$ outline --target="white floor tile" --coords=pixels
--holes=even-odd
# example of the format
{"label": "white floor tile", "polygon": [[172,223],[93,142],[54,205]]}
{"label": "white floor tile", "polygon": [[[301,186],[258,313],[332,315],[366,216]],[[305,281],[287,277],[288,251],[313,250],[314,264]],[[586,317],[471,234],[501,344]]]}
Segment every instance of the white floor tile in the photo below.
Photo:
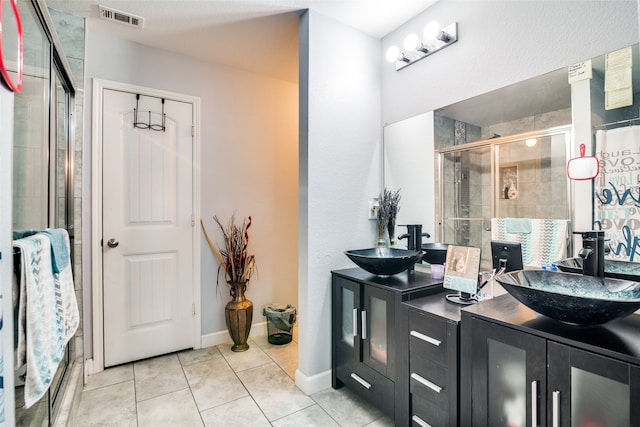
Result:
{"label": "white floor tile", "polygon": [[78,419],[76,424],[84,427],[99,426],[103,427],[110,426],[119,427],[129,426],[136,427],[137,423],[134,384],[133,380],[126,382],[95,389],[83,391],[78,411]]}
{"label": "white floor tile", "polygon": [[277,420],[273,422],[273,426],[282,427],[296,427],[300,426],[311,427],[339,427],[339,425],[321,408],[317,405],[314,405],[297,412]]}
{"label": "white floor tile", "polygon": [[83,390],[90,390],[106,386],[133,380],[133,364],[128,364],[110,368],[108,368],[96,374],[89,376],[86,384]]}
{"label": "white floor tile", "polygon": [[251,397],[247,396],[202,412],[201,414],[206,427],[267,427],[271,425],[260,409]]}
{"label": "white floor tile", "polygon": [[196,403],[200,411],[206,410],[249,395],[242,383],[223,358],[219,357],[184,367],[185,374]]}
{"label": "white floor tile", "polygon": [[138,427],[177,426],[193,427],[204,426],[193,397],[187,388],[182,390],[143,401],[137,403],[138,419]]}
{"label": "white floor tile", "polygon": [[238,372],[238,376],[263,412],[270,421],[278,419],[310,406],[314,404],[314,401],[297,388],[291,378],[278,366],[273,361],[270,364],[251,369]]}
{"label": "white floor tile", "polygon": [[382,412],[345,387],[335,390],[331,388],[321,391],[312,395],[313,400],[329,414],[340,426],[355,427],[360,427],[368,424],[382,417]]}
{"label": "white floor tile", "polygon": [[163,356],[134,363],[134,371],[136,394],[136,399],[138,402],[187,388],[188,386],[182,367],[176,355],[171,355]]}
{"label": "white floor tile", "polygon": [[348,426],[391,427],[394,422],[346,388],[338,390],[328,389],[309,397],[296,387],[293,379],[297,368],[298,341],[281,346],[269,344],[266,336],[255,336],[250,339],[250,349],[245,352],[231,352],[231,344],[181,352],[108,369],[91,377],[84,388],[75,426],[129,426],[133,427],[160,426],[248,426],[261,427],[271,426]]}
{"label": "white floor tile", "polygon": [[247,351],[239,352],[235,352],[231,350],[232,344],[222,344],[217,346],[223,356],[236,373],[238,372],[268,364],[273,361],[260,349],[261,348],[250,339],[249,341],[250,347]]}
{"label": "white floor tile", "polygon": [[183,351],[178,353],[178,357],[183,367],[186,366],[215,358],[221,357],[219,350],[214,346],[209,347],[197,350],[189,350]]}

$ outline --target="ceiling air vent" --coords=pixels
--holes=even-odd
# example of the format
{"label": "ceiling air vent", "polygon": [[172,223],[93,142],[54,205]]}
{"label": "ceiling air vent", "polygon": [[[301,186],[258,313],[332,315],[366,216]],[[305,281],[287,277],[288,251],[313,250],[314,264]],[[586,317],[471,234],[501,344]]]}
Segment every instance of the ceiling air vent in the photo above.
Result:
{"label": "ceiling air vent", "polygon": [[99,5],[99,16],[104,19],[120,23],[142,29],[144,25],[144,18],[128,13],[120,11],[101,5]]}

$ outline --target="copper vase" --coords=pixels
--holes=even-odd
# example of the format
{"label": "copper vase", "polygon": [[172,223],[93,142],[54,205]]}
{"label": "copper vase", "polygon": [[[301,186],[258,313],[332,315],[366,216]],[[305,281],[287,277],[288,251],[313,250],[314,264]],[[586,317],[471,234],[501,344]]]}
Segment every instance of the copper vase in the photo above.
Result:
{"label": "copper vase", "polygon": [[238,352],[249,350],[249,346],[247,343],[251,327],[253,314],[253,303],[245,298],[246,282],[239,282],[235,283],[230,283],[230,293],[232,300],[226,304],[225,313],[226,324],[230,335],[234,343],[231,350]]}

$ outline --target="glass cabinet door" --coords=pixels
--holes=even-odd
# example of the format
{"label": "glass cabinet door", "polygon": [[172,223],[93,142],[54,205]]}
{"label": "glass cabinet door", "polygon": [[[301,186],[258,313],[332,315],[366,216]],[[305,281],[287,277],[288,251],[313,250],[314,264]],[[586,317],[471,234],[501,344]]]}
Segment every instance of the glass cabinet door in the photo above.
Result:
{"label": "glass cabinet door", "polygon": [[364,347],[363,362],[389,378],[393,364],[390,358],[392,353],[389,347],[393,334],[393,327],[394,323],[393,314],[393,301],[391,301],[388,293],[377,288],[366,287],[364,291],[364,303],[362,319],[364,325],[362,338]]}
{"label": "glass cabinet door", "polygon": [[639,410],[637,404],[640,400],[640,368],[612,359],[556,343],[549,343],[548,351],[549,365],[549,389],[548,398],[550,402],[548,416],[548,425],[555,427],[564,426],[625,426],[638,425],[640,421]]}
{"label": "glass cabinet door", "polygon": [[354,290],[344,287],[340,288],[341,298],[341,337],[340,341],[345,345],[352,348],[354,347],[354,341],[358,334],[358,329],[357,308],[355,304],[355,294]]}
{"label": "glass cabinet door", "polygon": [[545,410],[545,350],[546,340],[480,320],[474,319],[472,340],[473,344],[472,377],[472,420],[474,425],[519,427],[538,426],[544,418]]}

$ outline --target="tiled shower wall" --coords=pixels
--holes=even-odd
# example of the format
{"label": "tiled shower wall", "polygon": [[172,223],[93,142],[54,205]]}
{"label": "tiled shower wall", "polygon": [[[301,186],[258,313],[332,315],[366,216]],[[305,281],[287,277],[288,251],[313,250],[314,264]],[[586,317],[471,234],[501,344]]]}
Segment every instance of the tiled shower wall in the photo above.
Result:
{"label": "tiled shower wall", "polygon": [[[565,141],[563,136],[546,137],[535,147],[528,147],[523,143],[504,144],[500,146],[499,161],[501,165],[517,165],[519,193],[523,195],[514,200],[499,199],[497,207],[499,217],[568,218],[568,201],[566,185],[557,185],[565,181]],[[438,194],[436,201],[437,213],[444,204],[444,218],[459,217],[483,218],[487,221],[445,221],[445,233],[438,238],[450,244],[454,238],[456,243],[481,247],[485,258],[490,254],[490,226],[492,195],[488,193],[491,183],[491,151],[488,146],[469,151],[454,162],[454,154],[448,154],[443,168],[444,194]],[[496,136],[508,136],[571,124],[571,108],[533,116],[510,122],[482,127],[475,126],[439,116],[435,117],[435,149],[476,141]],[[452,189],[455,181],[459,181],[457,189]],[[440,178],[436,175],[436,189]],[[483,266],[488,262],[484,259]]]}

